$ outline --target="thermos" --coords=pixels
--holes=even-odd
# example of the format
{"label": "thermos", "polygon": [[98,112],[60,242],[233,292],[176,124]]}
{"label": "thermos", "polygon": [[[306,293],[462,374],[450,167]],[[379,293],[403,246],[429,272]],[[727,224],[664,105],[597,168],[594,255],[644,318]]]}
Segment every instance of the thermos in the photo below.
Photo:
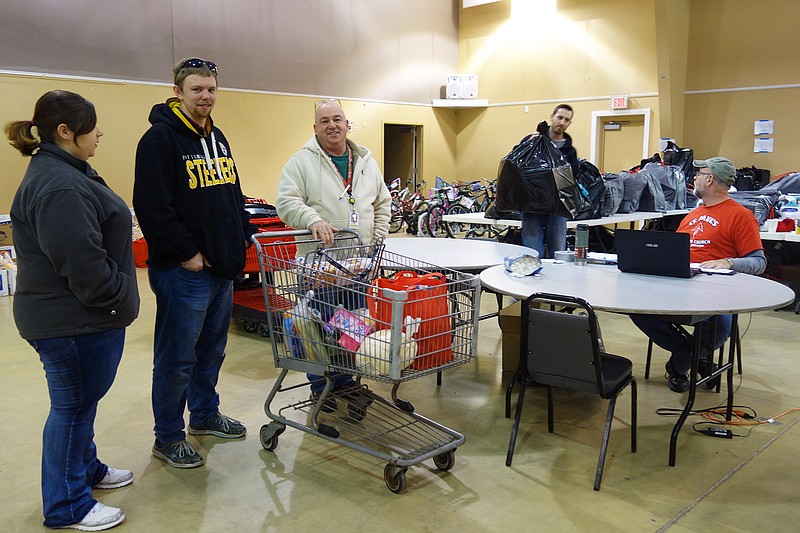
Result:
{"label": "thermos", "polygon": [[574,263],[578,266],[583,266],[587,265],[588,240],[589,236],[589,226],[586,224],[578,224],[576,228],[576,234],[575,257]]}

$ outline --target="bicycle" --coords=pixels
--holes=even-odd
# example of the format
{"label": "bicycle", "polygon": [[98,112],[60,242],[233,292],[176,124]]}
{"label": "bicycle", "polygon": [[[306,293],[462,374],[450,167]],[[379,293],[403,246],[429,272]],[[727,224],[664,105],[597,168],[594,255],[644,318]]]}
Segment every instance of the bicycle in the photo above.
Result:
{"label": "bicycle", "polygon": [[[481,185],[477,181],[466,184],[462,189],[463,193],[448,209],[446,214],[451,215],[455,215],[479,212],[485,212],[494,200],[496,195],[496,180],[488,180],[482,178],[486,185]],[[444,226],[450,238],[466,237],[467,233],[474,227],[469,223],[449,222]]]}
{"label": "bicycle", "polygon": [[415,235],[419,232],[419,220],[421,215],[427,208],[426,200],[420,191],[425,184],[424,179],[418,186],[415,192],[412,195],[407,187],[400,191],[396,197],[392,199],[389,232],[393,234],[399,232],[405,225],[407,233]]}

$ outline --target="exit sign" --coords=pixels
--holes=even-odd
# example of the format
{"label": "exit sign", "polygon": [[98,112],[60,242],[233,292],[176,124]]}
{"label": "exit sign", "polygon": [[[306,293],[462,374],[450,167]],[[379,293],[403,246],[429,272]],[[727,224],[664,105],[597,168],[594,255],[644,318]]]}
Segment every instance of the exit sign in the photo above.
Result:
{"label": "exit sign", "polygon": [[623,110],[628,108],[628,95],[618,95],[616,96],[612,96],[611,101],[611,110]]}

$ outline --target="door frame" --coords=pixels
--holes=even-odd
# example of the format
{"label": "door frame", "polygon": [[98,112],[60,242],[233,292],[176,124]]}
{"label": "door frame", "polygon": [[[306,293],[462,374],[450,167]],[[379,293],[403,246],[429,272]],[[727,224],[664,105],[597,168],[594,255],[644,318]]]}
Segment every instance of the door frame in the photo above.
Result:
{"label": "door frame", "polygon": [[383,154],[383,159],[382,170],[385,171],[386,149],[386,126],[406,127],[411,129],[412,135],[412,159],[411,164],[412,170],[411,185],[413,185],[412,193],[420,182],[421,169],[422,163],[421,158],[422,146],[423,124],[419,123],[399,122],[383,122],[382,125],[381,137]]}
{"label": "door frame", "polygon": [[621,117],[626,117],[640,115],[644,117],[644,127],[642,147],[642,160],[649,157],[651,118],[652,110],[648,108],[640,109],[597,111],[592,112],[591,135],[590,155],[589,161],[596,165],[599,151],[600,135],[603,119]]}

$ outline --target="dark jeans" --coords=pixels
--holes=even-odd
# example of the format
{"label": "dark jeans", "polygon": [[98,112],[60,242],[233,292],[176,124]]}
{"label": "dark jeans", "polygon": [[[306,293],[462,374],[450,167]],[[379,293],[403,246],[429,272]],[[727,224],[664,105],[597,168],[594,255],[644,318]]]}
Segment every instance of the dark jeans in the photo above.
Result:
{"label": "dark jeans", "polygon": [[521,220],[522,245],[537,250],[540,258],[553,258],[555,251],[566,250],[566,236],[567,232],[566,223],[567,219],[559,215],[550,215],[531,213],[522,213]]}
{"label": "dark jeans", "polygon": [[185,439],[184,412],[188,404],[190,425],[200,425],[218,412],[219,398],[216,389],[219,373],[225,357],[225,351],[233,304],[232,281],[217,276],[206,271],[192,272],[181,267],[166,270],[149,268],[150,285],[156,296],[157,307],[155,328],[152,402],[155,421],[155,437],[162,443],[169,443]]}
{"label": "dark jeans", "polygon": [[81,521],[96,503],[92,496],[92,487],[102,480],[109,468],[98,459],[94,438],[94,424],[99,400],[107,393],[114,381],[123,350],[125,329],[119,328],[101,332],[65,337],[29,341],[37,352],[45,370],[50,400],[50,411],[43,430],[42,486],[44,525],[51,528],[63,527]]}
{"label": "dark jeans", "polygon": [[[685,373],[691,369],[691,355],[693,348],[693,336],[687,338],[671,326],[670,322],[657,318],[644,315],[631,315],[631,319],[638,328],[642,331],[660,347],[665,350],[671,352],[674,369],[678,372]],[[732,320],[732,315],[717,315],[717,327],[713,338],[712,351],[720,348],[731,334]],[[712,317],[702,320],[699,326],[701,333],[701,347],[700,360],[707,360],[709,356],[708,341],[711,337],[711,327]]]}

